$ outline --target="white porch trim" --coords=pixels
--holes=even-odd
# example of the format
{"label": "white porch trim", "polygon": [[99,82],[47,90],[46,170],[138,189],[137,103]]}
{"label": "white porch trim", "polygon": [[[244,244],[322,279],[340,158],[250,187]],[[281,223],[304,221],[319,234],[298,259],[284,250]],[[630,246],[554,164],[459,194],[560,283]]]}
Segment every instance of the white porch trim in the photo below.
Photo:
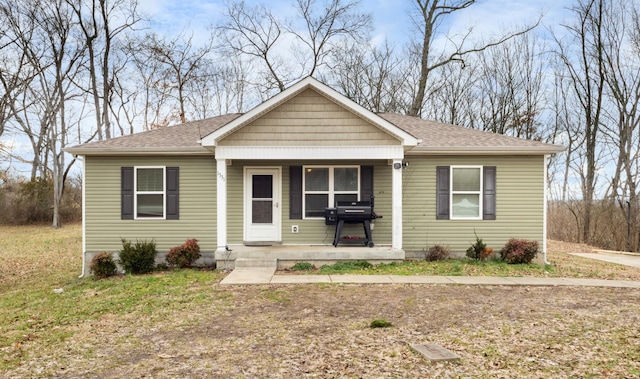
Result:
{"label": "white porch trim", "polygon": [[217,252],[223,252],[226,250],[227,242],[227,182],[226,184],[227,176],[227,161],[224,159],[217,158],[216,157],[217,167],[217,241]]}
{"label": "white porch trim", "polygon": [[403,228],[402,219],[403,215],[402,208],[402,172],[403,170],[402,159],[394,159],[391,166],[392,172],[392,249],[402,250]]}
{"label": "white porch trim", "polygon": [[346,160],[372,160],[376,159],[387,160],[402,160],[404,156],[404,150],[402,146],[399,145],[395,146],[305,146],[301,147],[287,146],[220,146],[215,148],[215,153],[216,159],[258,159],[262,160],[267,159],[292,160],[331,160],[335,161]]}

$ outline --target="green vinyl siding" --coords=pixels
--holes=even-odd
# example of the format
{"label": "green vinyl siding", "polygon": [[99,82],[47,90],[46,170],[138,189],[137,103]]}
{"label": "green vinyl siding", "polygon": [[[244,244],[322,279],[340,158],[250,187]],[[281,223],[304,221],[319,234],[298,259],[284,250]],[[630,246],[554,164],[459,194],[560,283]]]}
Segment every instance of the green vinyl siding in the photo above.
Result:
{"label": "green vinyl siding", "polygon": [[[408,157],[404,160],[410,164],[403,172],[403,249],[408,252],[420,251],[436,244],[447,245],[453,252],[464,253],[475,239],[474,231],[490,247],[498,251],[509,238],[522,238],[543,241],[544,181],[544,156],[478,156],[462,157],[448,156],[426,157]],[[436,220],[436,166],[450,166],[453,165],[471,165],[496,166],[496,220]]]}
{"label": "green vinyl siding", "polygon": [[[467,157],[445,156],[408,156],[404,161],[410,164],[402,171],[403,203],[403,249],[408,252],[418,252],[436,244],[443,244],[462,254],[475,239],[474,232],[490,246],[498,251],[510,237],[543,240],[543,214],[544,156],[473,156]],[[115,251],[121,249],[120,239],[155,239],[161,252],[181,243],[188,238],[198,238],[203,251],[216,251],[216,162],[214,157],[107,157],[86,156],[85,160],[86,212],[86,246],[88,252]],[[243,243],[244,225],[244,167],[281,167],[281,180],[282,243],[296,245],[332,244],[335,226],[325,224],[323,219],[289,219],[289,168],[291,161],[261,161],[235,160],[227,168],[228,220],[227,241],[230,245]],[[436,166],[469,165],[497,166],[496,190],[496,220],[436,220]],[[180,166],[179,220],[120,220],[120,169],[124,166]],[[375,212],[384,217],[374,221],[373,240],[378,245],[390,245],[392,238],[392,167],[385,161],[299,161],[294,165],[374,165]],[[342,235],[363,235],[362,225],[346,225]],[[297,225],[299,233],[292,233],[291,225]]]}
{"label": "green vinyl siding", "polygon": [[[121,238],[135,241],[139,239],[156,240],[159,252],[167,252],[171,247],[181,244],[188,238],[197,238],[203,252],[213,252],[216,248],[216,160],[212,157],[111,157],[85,156],[85,193],[86,209],[85,218],[86,248],[87,252],[116,251],[121,249]],[[122,220],[120,214],[121,168],[134,166],[164,166],[179,167],[179,220]]]}
{"label": "green vinyl siding", "polygon": [[218,142],[220,146],[295,146],[308,145],[311,141],[314,146],[368,146],[399,145],[400,141],[369,122],[312,89],[307,89],[231,134],[225,137]]}

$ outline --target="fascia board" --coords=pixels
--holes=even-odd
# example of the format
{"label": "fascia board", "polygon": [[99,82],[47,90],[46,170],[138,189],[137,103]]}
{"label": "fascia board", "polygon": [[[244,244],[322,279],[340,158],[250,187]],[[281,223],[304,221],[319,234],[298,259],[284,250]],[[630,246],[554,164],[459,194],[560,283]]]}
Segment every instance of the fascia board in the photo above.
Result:
{"label": "fascia board", "polygon": [[213,155],[212,151],[201,147],[183,148],[164,148],[160,149],[155,147],[151,148],[116,148],[112,147],[106,148],[75,148],[71,148],[63,149],[63,151],[73,155],[85,155],[89,156],[94,155],[108,155],[112,156],[123,155],[186,155],[184,154],[193,155]]}
{"label": "fascia board", "polygon": [[493,155],[532,155],[557,154],[567,149],[563,146],[551,145],[545,145],[547,146],[533,147],[505,146],[497,146],[493,147],[489,146],[479,147],[421,147],[415,148],[406,152],[407,155]]}

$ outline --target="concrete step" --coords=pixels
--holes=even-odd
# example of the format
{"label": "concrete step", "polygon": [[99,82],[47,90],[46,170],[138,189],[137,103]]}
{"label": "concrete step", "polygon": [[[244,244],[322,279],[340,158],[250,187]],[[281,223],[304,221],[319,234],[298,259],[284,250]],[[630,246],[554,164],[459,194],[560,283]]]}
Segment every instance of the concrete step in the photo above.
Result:
{"label": "concrete step", "polygon": [[235,269],[244,268],[270,268],[277,269],[277,259],[267,259],[245,258],[237,258],[234,265]]}

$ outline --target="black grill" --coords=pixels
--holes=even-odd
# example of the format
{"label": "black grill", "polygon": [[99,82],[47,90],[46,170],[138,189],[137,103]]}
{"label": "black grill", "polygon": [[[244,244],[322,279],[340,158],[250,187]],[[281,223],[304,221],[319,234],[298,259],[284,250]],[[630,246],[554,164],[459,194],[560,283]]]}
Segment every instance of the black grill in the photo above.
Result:
{"label": "black grill", "polygon": [[360,201],[354,202],[338,202],[338,205],[336,209],[336,215],[339,220],[359,222],[372,219],[372,207],[370,202]]}
{"label": "black grill", "polygon": [[333,244],[336,248],[340,241],[342,230],[344,223],[353,224],[359,223],[363,224],[364,234],[365,232],[364,245],[373,248],[374,244],[372,240],[370,221],[382,217],[375,214],[374,210],[374,199],[372,195],[371,201],[338,202],[336,208],[325,208],[325,222],[327,225],[336,224],[336,229]]}

